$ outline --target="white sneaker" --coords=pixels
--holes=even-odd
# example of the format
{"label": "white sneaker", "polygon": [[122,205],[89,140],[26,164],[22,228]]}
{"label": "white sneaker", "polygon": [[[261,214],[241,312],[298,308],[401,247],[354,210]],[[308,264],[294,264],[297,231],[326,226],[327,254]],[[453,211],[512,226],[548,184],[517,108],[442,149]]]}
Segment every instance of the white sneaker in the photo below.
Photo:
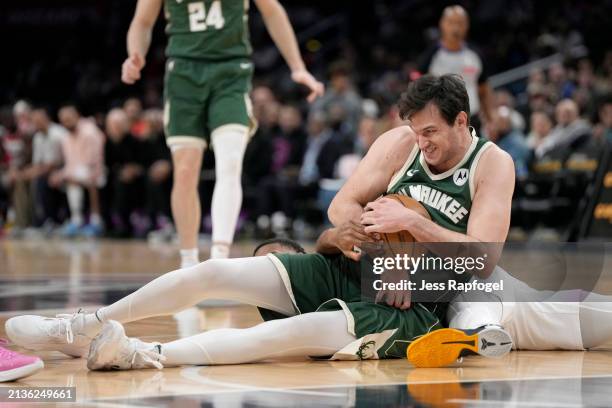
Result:
{"label": "white sneaker", "polygon": [[91,370],[126,370],[131,369],[154,368],[163,369],[161,361],[165,361],[165,356],[161,355],[161,343],[147,343],[135,338],[128,338],[123,327],[119,322],[111,320],[105,324],[101,332],[95,337],[91,343],[87,364],[87,367]]}
{"label": "white sneaker", "polygon": [[80,310],[73,314],[59,314],[54,318],[32,315],[27,315],[15,317],[8,320],[5,324],[5,329],[8,337],[17,345],[30,350],[39,351],[59,351],[73,357],[83,357],[87,352],[91,338],[83,333],[75,332],[74,330],[75,326],[84,327],[84,319],[86,312]]}

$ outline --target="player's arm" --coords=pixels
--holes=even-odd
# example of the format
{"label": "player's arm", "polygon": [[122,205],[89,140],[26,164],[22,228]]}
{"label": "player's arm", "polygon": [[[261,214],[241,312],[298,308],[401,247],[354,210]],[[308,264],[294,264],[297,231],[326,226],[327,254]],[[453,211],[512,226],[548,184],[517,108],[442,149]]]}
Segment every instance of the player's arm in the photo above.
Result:
{"label": "player's arm", "polygon": [[255,0],[255,4],[262,15],[264,22],[269,33],[291,71],[293,80],[309,88],[310,92],[308,99],[310,103],[319,96],[323,95],[324,91],[324,87],[322,83],[318,81],[307,71],[300,52],[294,31],[284,8],[277,0]]}
{"label": "player's arm", "polygon": [[421,216],[394,200],[384,199],[368,203],[367,209],[376,210],[364,212],[361,218],[362,223],[366,225],[365,233],[387,233],[408,230],[420,242],[505,242],[510,222],[511,203],[514,186],[514,165],[510,156],[496,146],[492,146],[483,153],[475,175],[475,191],[466,234],[449,230]]}
{"label": "player's arm", "polygon": [[[419,215],[415,212],[404,207],[397,201],[384,199],[367,204],[368,208],[373,210],[364,213],[361,218],[362,224],[368,225],[365,229],[365,233],[375,233],[395,232],[408,229],[418,242],[468,242],[501,243],[505,242],[510,224],[511,205],[515,179],[513,162],[510,156],[496,146],[492,146],[483,153],[475,174],[475,191],[466,234],[449,230]],[[490,263],[496,264],[501,251],[501,245],[497,249],[499,253],[489,256]]]}
{"label": "player's arm", "polygon": [[415,136],[411,128],[407,126],[401,126],[385,133],[378,137],[359,164],[356,170],[338,192],[334,198],[328,210],[328,216],[333,226],[339,226],[350,221],[358,222],[363,211],[363,207],[369,202],[373,201],[386,191],[389,182],[393,176],[402,166],[415,145]]}
{"label": "player's arm", "polygon": [[122,81],[128,84],[132,84],[136,81],[140,79],[140,73],[145,64],[145,58],[151,42],[152,30],[159,14],[163,0],[138,0],[135,13],[129,28],[127,36],[127,47],[128,57],[122,65]]}

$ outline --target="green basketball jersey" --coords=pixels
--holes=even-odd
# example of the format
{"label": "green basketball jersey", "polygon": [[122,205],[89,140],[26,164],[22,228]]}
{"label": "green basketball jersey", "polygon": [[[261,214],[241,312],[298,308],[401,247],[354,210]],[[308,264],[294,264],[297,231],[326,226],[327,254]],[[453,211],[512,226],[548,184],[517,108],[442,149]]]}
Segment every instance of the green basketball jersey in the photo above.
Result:
{"label": "green basketball jersey", "polygon": [[458,164],[448,171],[438,174],[432,173],[418,147],[416,145],[401,170],[393,177],[387,190],[388,194],[396,193],[411,197],[422,203],[428,211],[431,218],[438,225],[457,232],[466,233],[474,191],[474,175],[480,156],[492,143],[484,139],[480,139],[472,132],[472,142],[464,157]]}
{"label": "green basketball jersey", "polygon": [[237,58],[248,58],[252,51],[249,39],[248,22],[248,16],[249,0],[165,0],[165,14],[167,22],[166,31],[169,37],[166,53],[168,57],[172,57],[219,61]]}

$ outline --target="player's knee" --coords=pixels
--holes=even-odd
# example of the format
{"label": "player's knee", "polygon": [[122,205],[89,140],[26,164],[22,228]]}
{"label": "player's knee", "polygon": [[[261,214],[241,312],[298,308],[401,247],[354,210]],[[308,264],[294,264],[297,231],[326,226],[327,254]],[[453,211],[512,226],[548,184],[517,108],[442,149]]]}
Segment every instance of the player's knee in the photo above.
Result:
{"label": "player's knee", "polygon": [[206,283],[207,288],[211,289],[222,287],[228,283],[228,278],[229,274],[228,263],[229,260],[225,259],[209,259],[193,267],[197,269],[198,273],[198,279],[202,279],[202,281]]}
{"label": "player's knee", "polygon": [[225,157],[219,160],[216,164],[216,170],[217,179],[219,180],[235,178],[240,178],[242,167],[243,155],[238,152],[232,152]]}
{"label": "player's knee", "polygon": [[174,172],[174,181],[173,188],[179,190],[187,189],[191,189],[195,186],[197,186],[199,175],[199,168],[188,163],[182,163],[175,165]]}

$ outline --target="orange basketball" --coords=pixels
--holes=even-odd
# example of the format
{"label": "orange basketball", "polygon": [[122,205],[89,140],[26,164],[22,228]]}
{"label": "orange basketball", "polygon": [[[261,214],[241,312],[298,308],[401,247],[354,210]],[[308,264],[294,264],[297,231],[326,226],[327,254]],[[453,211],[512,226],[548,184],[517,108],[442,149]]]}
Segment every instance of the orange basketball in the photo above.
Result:
{"label": "orange basketball", "polygon": [[[398,194],[391,194],[383,197],[385,198],[389,198],[400,202],[403,206],[416,212],[420,215],[428,219],[432,219],[424,206],[416,200],[410,197]],[[415,242],[414,237],[407,231],[397,231],[399,232],[381,234],[381,238],[386,244],[391,244]]]}

